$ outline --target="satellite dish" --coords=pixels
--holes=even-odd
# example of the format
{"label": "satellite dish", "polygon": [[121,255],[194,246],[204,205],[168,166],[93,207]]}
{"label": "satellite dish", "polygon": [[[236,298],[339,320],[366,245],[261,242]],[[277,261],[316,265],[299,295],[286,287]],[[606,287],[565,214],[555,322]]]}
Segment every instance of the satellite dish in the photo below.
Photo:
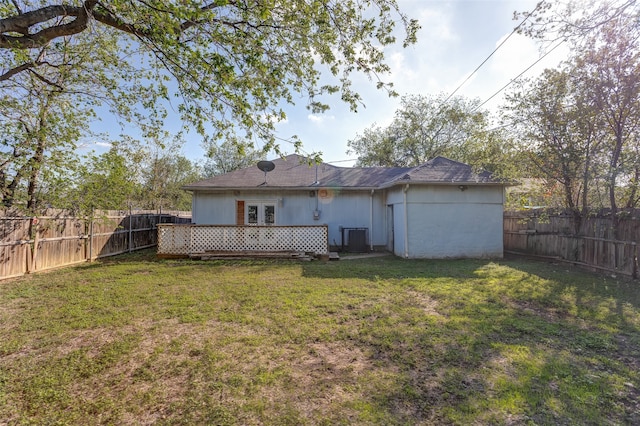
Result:
{"label": "satellite dish", "polygon": [[264,172],[265,178],[263,185],[267,183],[267,178],[266,180],[267,173],[275,169],[275,165],[272,161],[268,161],[264,160],[266,161],[260,161],[257,163],[257,167],[262,171]]}
{"label": "satellite dish", "polygon": [[257,167],[262,171],[266,173],[271,171],[275,169],[275,164],[271,161],[260,161],[257,163]]}

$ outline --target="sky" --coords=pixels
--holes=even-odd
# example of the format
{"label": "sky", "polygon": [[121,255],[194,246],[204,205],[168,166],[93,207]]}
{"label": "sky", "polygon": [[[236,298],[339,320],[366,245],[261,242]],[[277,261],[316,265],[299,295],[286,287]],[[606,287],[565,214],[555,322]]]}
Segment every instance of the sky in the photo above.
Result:
{"label": "sky", "polygon": [[[450,94],[484,61],[505,38],[509,36],[520,21],[513,20],[514,11],[529,11],[535,9],[536,1],[513,0],[399,0],[400,8],[411,17],[419,20],[422,28],[418,34],[418,43],[405,49],[400,46],[388,49],[386,53],[392,68],[390,78],[399,94]],[[300,135],[306,151],[322,151],[324,161],[343,166],[353,164],[356,158],[354,154],[347,154],[347,142],[374,124],[384,127],[390,124],[400,102],[399,98],[390,98],[365,78],[359,78],[356,84],[363,97],[366,108],[362,108],[357,114],[351,113],[346,105],[334,104],[332,110],[322,115],[311,115],[303,108],[291,109],[287,122],[279,125],[278,130],[284,138],[292,134]],[[529,38],[514,34],[500,48],[455,94],[485,101],[537,60],[541,55],[538,44]],[[559,48],[523,76],[536,76],[546,67],[556,66],[562,58],[562,52]],[[500,93],[483,107],[493,110],[503,101]]]}
{"label": "sky", "polygon": [[[421,26],[417,44],[402,49],[401,43],[384,50],[392,71],[384,80],[393,82],[395,90],[401,95],[425,95],[450,94],[509,36],[520,21],[513,19],[514,11],[532,11],[538,0],[398,0],[399,8],[411,18],[418,19]],[[323,161],[342,166],[352,166],[356,160],[355,154],[347,154],[347,142],[374,124],[383,127],[390,125],[401,98],[389,98],[386,92],[376,89],[375,84],[365,76],[353,74],[353,86],[361,95],[365,105],[354,114],[338,97],[329,98],[330,110],[323,114],[313,115],[305,106],[305,99],[301,99],[298,105],[285,107],[287,120],[277,125],[277,137],[286,140],[296,134],[303,142],[303,148],[307,153],[321,152]],[[498,50],[455,94],[484,101],[538,60],[543,53],[536,42],[526,37],[514,33]],[[181,153],[193,161],[203,162],[205,153],[198,135],[188,134]],[[525,73],[523,77],[535,77],[545,68],[554,67],[568,54],[562,46]],[[502,102],[503,91],[483,106],[494,111]],[[178,115],[168,118],[166,126],[170,130],[180,128]],[[294,147],[286,142],[281,142],[281,150],[286,153],[293,153]]]}

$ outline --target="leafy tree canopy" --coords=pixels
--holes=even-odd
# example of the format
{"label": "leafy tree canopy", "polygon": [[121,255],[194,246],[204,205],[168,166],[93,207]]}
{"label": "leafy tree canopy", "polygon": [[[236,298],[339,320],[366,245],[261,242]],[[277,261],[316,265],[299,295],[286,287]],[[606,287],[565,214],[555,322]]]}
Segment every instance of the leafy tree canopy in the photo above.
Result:
{"label": "leafy tree canopy", "polygon": [[635,0],[585,1],[552,2],[543,0],[530,15],[523,32],[546,42],[568,41],[573,52],[557,71],[547,71],[537,80],[516,90],[508,99],[511,117],[516,129],[522,131],[522,140],[529,144],[530,157],[544,177],[562,188],[565,207],[586,211],[588,207],[609,207],[615,219],[619,205],[630,208],[640,204],[640,46],[640,7]]}
{"label": "leafy tree canopy", "polygon": [[250,141],[232,138],[222,143],[215,143],[211,140],[207,146],[207,160],[204,165],[204,174],[207,176],[213,176],[226,173],[253,165],[263,158],[266,153],[262,150],[257,150]]}
{"label": "leafy tree canopy", "polygon": [[202,179],[201,168],[180,153],[180,148],[175,142],[160,150],[147,154],[141,165],[139,190],[133,202],[134,206],[149,209],[191,210],[191,194],[181,189],[182,186]]}
{"label": "leafy tree canopy", "polygon": [[348,141],[349,152],[358,155],[358,166],[417,166],[437,156],[444,156],[454,160],[465,162],[478,169],[486,169],[504,177],[513,177],[517,167],[513,162],[504,160],[515,154],[502,131],[490,129],[490,117],[486,111],[478,109],[479,101],[460,97],[446,98],[442,95],[435,96],[412,95],[404,96],[391,124],[385,128],[374,125],[352,140]]}
{"label": "leafy tree canopy", "polygon": [[634,27],[639,27],[637,18],[640,13],[640,7],[635,0],[540,0],[533,11],[515,13],[514,19],[521,20],[527,18],[526,22],[520,27],[519,31],[524,34],[547,43],[562,40],[569,40],[573,43],[580,44],[590,39],[594,30],[625,17],[635,17]]}
{"label": "leafy tree canopy", "polygon": [[[362,100],[350,85],[352,72],[362,72],[374,79],[380,88],[392,89],[380,77],[390,70],[382,55],[384,47],[397,41],[397,26],[401,27],[404,46],[414,42],[418,25],[399,11],[395,0],[275,0],[182,0],[178,1],[138,0],[32,1],[0,1],[0,90],[17,85],[26,77],[38,79],[48,89],[73,93],[82,102],[108,105],[127,119],[145,119],[146,131],[157,129],[165,114],[158,101],[167,100],[188,124],[204,135],[208,123],[215,131],[214,138],[222,138],[242,127],[249,137],[259,137],[270,147],[275,145],[274,124],[286,117],[280,102],[293,103],[297,93],[305,97],[311,110],[318,113],[329,107],[321,101],[322,95],[336,93],[355,110]],[[323,68],[334,78],[321,79]],[[60,74],[74,76],[61,81]]]}

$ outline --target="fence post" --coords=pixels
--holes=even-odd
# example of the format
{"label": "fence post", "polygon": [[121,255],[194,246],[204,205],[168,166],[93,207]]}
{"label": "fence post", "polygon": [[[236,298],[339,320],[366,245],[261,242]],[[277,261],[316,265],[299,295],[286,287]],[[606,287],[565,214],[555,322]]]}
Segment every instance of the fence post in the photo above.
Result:
{"label": "fence post", "polygon": [[132,237],[133,232],[132,231],[132,208],[130,203],[129,208],[129,253],[133,252],[132,251],[133,244]]}
{"label": "fence post", "polygon": [[30,237],[33,241],[33,245],[31,251],[31,257],[27,273],[32,273],[36,272],[36,259],[38,251],[39,237],[38,222],[38,218],[34,216],[30,221]]}
{"label": "fence post", "polygon": [[633,263],[632,278],[637,280],[638,276],[638,250],[637,243],[633,242],[632,244],[633,248]]}
{"label": "fence post", "polygon": [[89,257],[88,261],[91,262],[93,261],[93,247],[94,221],[95,209],[92,208],[91,213],[89,227]]}

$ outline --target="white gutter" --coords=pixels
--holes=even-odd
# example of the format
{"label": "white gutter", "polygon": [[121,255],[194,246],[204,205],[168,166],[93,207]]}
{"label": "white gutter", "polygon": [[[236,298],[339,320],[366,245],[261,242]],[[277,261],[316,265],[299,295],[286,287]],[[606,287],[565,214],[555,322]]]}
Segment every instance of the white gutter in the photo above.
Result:
{"label": "white gutter", "polygon": [[370,251],[373,251],[373,197],[375,190],[372,189],[370,193],[370,229],[369,233],[370,233],[369,237],[370,241]]}
{"label": "white gutter", "polygon": [[197,198],[198,197],[192,196],[192,216],[191,223],[195,224],[196,222],[197,224],[197,219],[198,219],[196,215],[197,210],[196,206]]}
{"label": "white gutter", "polygon": [[404,216],[404,257],[407,258],[409,257],[408,238],[408,213],[407,196],[407,192],[409,188],[409,184],[407,183],[403,189]]}

